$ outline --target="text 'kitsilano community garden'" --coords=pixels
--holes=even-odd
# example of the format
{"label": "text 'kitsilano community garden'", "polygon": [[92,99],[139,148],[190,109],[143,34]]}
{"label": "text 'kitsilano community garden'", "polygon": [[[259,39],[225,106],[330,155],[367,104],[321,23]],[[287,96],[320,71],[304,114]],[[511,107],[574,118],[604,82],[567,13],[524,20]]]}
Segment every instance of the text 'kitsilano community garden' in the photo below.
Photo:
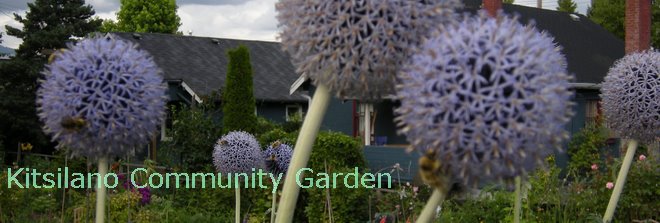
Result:
{"label": "text 'kitsilano community garden'", "polygon": [[350,223],[509,222],[520,223],[565,222],[617,222],[656,223],[660,221],[660,27],[660,0],[247,0],[243,1],[109,0],[10,0],[0,2],[0,207],[0,222],[113,222]]}

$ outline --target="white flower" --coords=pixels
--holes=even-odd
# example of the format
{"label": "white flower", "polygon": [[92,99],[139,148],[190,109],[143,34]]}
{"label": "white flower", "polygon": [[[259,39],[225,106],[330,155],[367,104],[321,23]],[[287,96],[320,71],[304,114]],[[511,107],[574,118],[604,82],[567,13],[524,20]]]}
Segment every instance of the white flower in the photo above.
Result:
{"label": "white flower", "polygon": [[611,128],[620,136],[626,138],[633,138],[645,143],[653,142],[655,138],[660,136],[660,52],[656,51],[645,51],[627,55],[616,62],[610,69],[603,83],[601,93],[604,114],[607,121]]}

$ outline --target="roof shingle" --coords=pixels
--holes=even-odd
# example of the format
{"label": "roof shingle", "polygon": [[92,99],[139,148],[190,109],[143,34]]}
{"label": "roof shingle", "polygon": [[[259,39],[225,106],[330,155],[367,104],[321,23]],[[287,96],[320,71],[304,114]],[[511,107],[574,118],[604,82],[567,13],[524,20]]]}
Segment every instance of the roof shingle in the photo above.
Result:
{"label": "roof shingle", "polygon": [[167,34],[147,33],[112,33],[126,39],[138,43],[140,48],[148,51],[163,71],[165,80],[183,80],[197,95],[206,95],[215,90],[224,89],[228,60],[226,51],[244,44],[250,51],[250,56],[253,72],[254,94],[257,101],[306,101],[306,99],[296,94],[290,96],[289,91],[290,86],[300,75],[296,73],[288,55],[282,51],[279,43],[273,42],[189,36]]}

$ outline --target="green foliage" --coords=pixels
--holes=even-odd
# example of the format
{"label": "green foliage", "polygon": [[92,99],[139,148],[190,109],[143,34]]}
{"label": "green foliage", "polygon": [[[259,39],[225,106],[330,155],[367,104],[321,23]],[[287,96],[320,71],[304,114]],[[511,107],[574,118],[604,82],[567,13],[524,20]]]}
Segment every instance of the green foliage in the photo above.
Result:
{"label": "green foliage", "polygon": [[[612,33],[619,38],[623,40],[625,37],[625,0],[592,0],[591,5],[587,11],[587,16],[593,21]],[[652,1],[651,14],[652,12],[651,31],[651,46],[657,49],[660,48],[660,20],[656,19],[660,17],[660,1]]]}
{"label": "green foliage", "polygon": [[212,158],[211,156],[215,142],[221,135],[222,128],[213,119],[208,113],[201,109],[185,107],[177,108],[171,106],[172,118],[172,127],[168,134],[172,137],[172,141],[164,141],[162,147],[159,160],[172,163],[165,164],[178,166],[182,169],[188,171],[199,171],[206,165],[212,163]]}
{"label": "green foliage", "polygon": [[608,133],[606,128],[599,122],[596,124],[588,125],[575,134],[573,136],[569,144],[568,153],[570,156],[569,171],[578,173],[579,174],[584,173],[590,170],[592,164],[600,164],[601,162],[600,156],[601,150],[606,144],[606,140],[608,139]]}
{"label": "green foliage", "polygon": [[[344,184],[353,185],[357,182],[351,177],[347,177],[345,182],[343,177],[338,177],[337,187],[325,189],[314,187],[306,189],[308,202],[305,211],[309,222],[329,222],[329,215],[327,209],[328,201],[328,196],[332,209],[334,222],[365,222],[369,220],[369,201],[372,191],[362,186],[357,181],[358,188],[349,188]],[[317,172],[338,173],[344,174],[354,172],[353,168],[342,167],[334,169],[313,169]],[[308,178],[313,176],[304,176]],[[360,176],[359,174],[358,181]]]}
{"label": "green foliage", "polygon": [[108,19],[102,21],[102,24],[100,28],[100,32],[106,33],[111,32],[118,32],[119,30],[118,24],[114,20]]}
{"label": "green foliage", "polygon": [[593,0],[590,6],[587,11],[587,15],[590,19],[618,37],[623,40],[625,36],[624,22],[625,12],[625,0]]}
{"label": "green foliage", "polygon": [[267,132],[260,135],[259,134],[258,140],[260,144],[264,147],[277,140],[278,140],[282,143],[284,143],[293,146],[296,142],[297,132],[292,133],[288,133],[283,130],[279,128],[278,128]]}
{"label": "green foliage", "polygon": [[113,21],[105,21],[103,24],[103,31],[108,32],[132,32],[155,33],[166,33],[173,34],[177,33],[179,26],[181,25],[180,18],[176,13],[177,7],[175,0],[121,0],[121,6],[117,14],[118,21],[116,23]]}
{"label": "green foliage", "polygon": [[507,217],[512,215],[513,209],[513,203],[514,197],[513,193],[507,191],[497,190],[493,188],[485,188],[479,196],[462,201],[458,200],[450,200],[443,203],[443,209],[438,222],[512,222],[510,221],[504,221]]}
{"label": "green foliage", "polygon": [[226,83],[223,93],[223,124],[225,132],[240,130],[255,134],[256,131],[257,121],[255,112],[256,108],[256,103],[253,90],[253,73],[250,61],[249,51],[247,47],[241,45],[238,48],[228,51],[229,62],[227,70]]}
{"label": "green foliage", "polygon": [[302,116],[302,114],[297,113],[289,116],[289,120],[285,122],[282,126],[283,130],[287,132],[292,132],[300,130],[303,121]]}
{"label": "green foliage", "polygon": [[[390,218],[401,219],[404,223],[408,220],[416,219],[426,203],[432,191],[431,187],[425,185],[421,186],[416,186],[409,183],[399,185],[395,183],[393,186],[392,191],[382,191],[377,195],[371,197],[373,198],[372,203],[376,210],[372,210],[372,213],[376,213],[373,219],[379,220],[386,216]],[[393,171],[392,173],[393,177],[396,177]]]}
{"label": "green foliage", "polygon": [[0,138],[4,138],[5,148],[12,148],[20,142],[31,142],[37,151],[49,146],[49,141],[41,130],[41,125],[37,117],[35,100],[39,74],[45,64],[49,51],[65,47],[71,36],[82,37],[91,32],[97,31],[101,24],[101,20],[93,19],[94,10],[82,0],[64,0],[60,1],[36,0],[28,5],[28,11],[24,17],[14,13],[14,19],[24,26],[20,29],[6,25],[7,34],[22,39],[22,43],[16,51],[16,56],[10,60],[0,64],[0,116]]}
{"label": "green foliage", "polygon": [[323,131],[318,134],[307,166],[314,170],[325,170],[325,163],[330,168],[352,168],[357,167],[362,168],[366,167],[366,161],[363,154],[362,147],[358,140],[345,134],[337,132]]}
{"label": "green foliage", "polygon": [[[356,139],[341,133],[333,132],[320,132],[315,142],[310,159],[307,166],[316,172],[336,173],[343,172],[353,172],[355,167],[359,168],[360,172],[365,171],[366,163],[360,144]],[[335,222],[363,222],[368,219],[368,199],[370,191],[364,188],[346,188],[342,181],[338,183],[337,188],[330,189],[331,202],[333,206],[333,215]],[[309,222],[323,222],[322,219],[327,219],[328,215],[324,215],[324,210],[326,199],[326,190],[317,188],[312,188],[305,190],[307,195],[307,206],[305,210]]]}
{"label": "green foliage", "polygon": [[514,0],[503,0],[502,2],[506,4],[513,4],[514,2]]}
{"label": "green foliage", "polygon": [[[257,126],[255,134],[257,136],[259,136],[265,133],[272,131],[276,129],[282,129],[281,125],[261,116],[257,116]],[[263,145],[265,144],[260,144]]]}
{"label": "green foliage", "polygon": [[557,11],[561,11],[571,13],[575,13],[575,12],[577,8],[577,4],[572,0],[558,0],[557,2],[558,4]]}

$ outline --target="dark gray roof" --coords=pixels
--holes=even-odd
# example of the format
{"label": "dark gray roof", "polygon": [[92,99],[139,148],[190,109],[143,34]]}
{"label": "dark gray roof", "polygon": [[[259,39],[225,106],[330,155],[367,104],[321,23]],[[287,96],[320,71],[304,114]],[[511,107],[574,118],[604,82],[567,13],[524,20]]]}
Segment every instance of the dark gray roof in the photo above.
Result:
{"label": "dark gray roof", "polygon": [[289,89],[291,85],[300,75],[296,73],[288,55],[282,51],[279,43],[274,42],[229,39],[165,34],[141,33],[113,33],[123,38],[138,43],[140,48],[148,51],[163,71],[166,80],[183,80],[198,95],[205,95],[224,87],[228,61],[227,50],[244,45],[250,50],[250,57],[253,70],[254,91],[255,97],[258,101],[306,101],[306,99],[298,95],[289,95]]}
{"label": "dark gray roof", "polygon": [[[624,42],[606,30],[583,15],[516,5],[508,4],[503,4],[503,9],[505,13],[512,15],[518,15],[521,22],[526,24],[533,20],[537,28],[547,32],[553,36],[558,44],[563,47],[562,52],[566,57],[568,62],[568,71],[576,76],[575,83],[601,83],[609,68],[618,59],[624,57]],[[482,0],[465,0],[465,11],[474,12],[479,9]]]}

